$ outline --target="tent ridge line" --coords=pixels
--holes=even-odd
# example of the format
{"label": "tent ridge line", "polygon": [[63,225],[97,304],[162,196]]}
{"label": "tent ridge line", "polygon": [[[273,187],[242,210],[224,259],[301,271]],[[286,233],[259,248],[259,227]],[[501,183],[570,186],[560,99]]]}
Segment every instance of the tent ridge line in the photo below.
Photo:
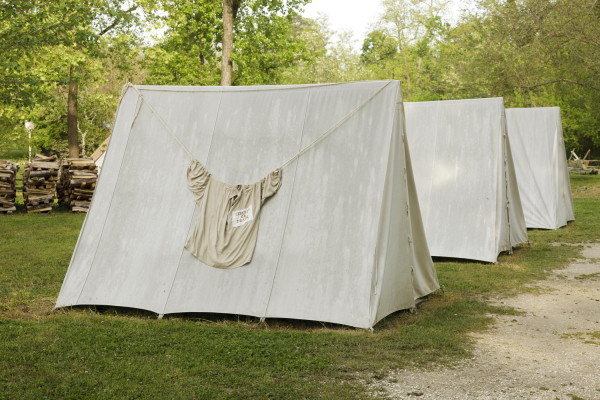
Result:
{"label": "tent ridge line", "polygon": [[[316,88],[322,88],[326,87],[347,85],[349,82],[335,82],[333,83],[322,83],[299,85],[269,85],[269,91],[298,90]],[[161,88],[156,85],[135,85],[138,90],[164,92],[187,93],[208,92],[211,90],[185,90]],[[249,86],[239,86],[241,87],[232,86],[228,87],[227,92],[231,93],[265,92],[264,86],[260,86],[264,89],[255,88],[251,85]],[[369,83],[374,81],[355,81],[354,83]],[[390,82],[393,80],[381,80],[378,82]],[[197,86],[191,88],[202,88],[207,86]],[[129,83],[125,87],[135,86]],[[248,89],[234,89],[232,88],[240,88],[244,87]],[[215,88],[217,87],[211,86]]]}

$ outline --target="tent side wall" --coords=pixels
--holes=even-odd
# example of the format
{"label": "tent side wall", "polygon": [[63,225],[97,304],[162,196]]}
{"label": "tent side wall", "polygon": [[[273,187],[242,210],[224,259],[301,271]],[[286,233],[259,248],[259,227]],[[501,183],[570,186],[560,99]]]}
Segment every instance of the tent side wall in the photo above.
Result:
{"label": "tent side wall", "polygon": [[555,146],[556,174],[558,178],[559,198],[558,202],[559,208],[557,219],[559,221],[565,220],[566,222],[575,220],[573,201],[567,162],[565,144],[563,133],[561,116],[559,107],[552,107],[551,110],[555,117],[556,144]]}
{"label": "tent side wall", "polygon": [[118,107],[113,130],[120,132],[117,138],[112,140],[108,147],[105,158],[112,167],[105,170],[99,178],[89,211],[86,216],[64,280],[55,307],[62,307],[80,304],[79,299],[90,272],[100,239],[102,235],[102,230],[97,228],[102,227],[110,209],[112,196],[119,178],[120,169],[129,137],[129,129],[135,116],[138,105],[137,97],[132,91],[128,91],[123,97]]}
{"label": "tent side wall", "polygon": [[510,108],[506,110],[509,136],[513,149],[516,174],[527,227],[531,228],[556,229],[564,225],[574,218],[572,205],[572,201],[560,117],[560,109],[556,107],[541,107],[537,108]]}
{"label": "tent side wall", "polygon": [[509,138],[507,132],[506,116],[503,101],[497,103],[497,110],[499,117],[501,135],[497,136],[498,144],[498,148],[501,149],[498,167],[497,184],[498,190],[496,198],[497,198],[497,252],[511,252],[514,247],[521,243],[527,242],[527,231],[515,173],[514,165]]}
{"label": "tent side wall", "polygon": [[[396,103],[396,112],[394,126],[395,134],[391,137],[389,163],[386,178],[384,201],[380,223],[379,248],[376,256],[377,268],[377,280],[373,283],[375,300],[371,304],[378,307],[372,309],[373,325],[389,314],[399,310],[414,307],[417,299],[440,288],[426,241],[419,209],[410,158],[410,153],[406,138],[402,100],[399,98]],[[411,259],[408,267],[401,268],[406,259]]]}
{"label": "tent side wall", "polygon": [[502,110],[502,127],[503,133],[502,137],[504,149],[505,161],[505,169],[507,192],[507,203],[506,207],[508,211],[509,237],[509,248],[504,250],[510,250],[517,245],[528,241],[527,228],[523,208],[519,191],[518,180],[515,168],[511,145],[507,127],[506,112],[503,105]]}
{"label": "tent side wall", "polygon": [[408,137],[406,133],[406,120],[404,110],[404,105],[400,106],[402,124],[404,133],[402,139],[405,152],[406,181],[411,232],[410,242],[412,247],[413,263],[413,280],[414,298],[418,299],[440,289],[437,273],[431,257],[421,213],[417,189],[415,182],[411,153],[409,148]]}

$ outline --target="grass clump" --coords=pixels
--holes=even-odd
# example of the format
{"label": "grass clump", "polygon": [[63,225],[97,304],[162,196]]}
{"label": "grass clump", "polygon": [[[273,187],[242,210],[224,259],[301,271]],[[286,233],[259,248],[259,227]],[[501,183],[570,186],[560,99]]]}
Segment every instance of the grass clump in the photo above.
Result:
{"label": "grass clump", "polygon": [[578,332],[563,334],[562,333],[561,338],[569,339],[572,338],[579,339],[585,343],[590,344],[600,345],[600,331],[595,331],[591,332]]}
{"label": "grass clump", "polygon": [[[270,320],[262,324],[249,317],[195,315],[157,320],[153,313],[105,307],[88,307],[52,311],[76,241],[84,216],[59,210],[49,215],[26,215],[21,209],[13,216],[0,216],[0,372],[1,398],[37,399],[41,398],[98,399],[128,398],[205,399],[371,399],[363,385],[366,380],[385,379],[389,370],[400,368],[429,368],[442,364],[452,364],[471,356],[473,341],[469,334],[487,329],[493,321],[493,314],[518,315],[515,309],[488,305],[484,299],[500,296],[507,296],[533,290],[530,284],[565,266],[579,252],[579,248],[568,244],[600,240],[600,196],[594,196],[600,185],[600,177],[574,176],[572,182],[575,199],[576,221],[557,231],[529,231],[530,243],[519,248],[511,255],[502,255],[497,264],[450,261],[435,263],[444,292],[433,293],[413,312],[397,312],[380,321],[374,332],[306,321]],[[596,331],[585,340],[597,340]]]}

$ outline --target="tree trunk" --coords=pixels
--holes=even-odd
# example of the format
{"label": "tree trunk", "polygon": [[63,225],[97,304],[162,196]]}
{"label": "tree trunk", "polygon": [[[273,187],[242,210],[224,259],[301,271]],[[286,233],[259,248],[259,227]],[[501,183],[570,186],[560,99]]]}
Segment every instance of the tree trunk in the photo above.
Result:
{"label": "tree trunk", "polygon": [[68,138],[69,158],[75,158],[79,157],[80,151],[78,139],[78,126],[77,119],[78,121],[77,107],[78,85],[74,79],[73,75],[74,67],[72,64],[70,67],[69,82],[68,99],[67,110]]}
{"label": "tree trunk", "polygon": [[240,4],[240,0],[223,0],[223,31],[222,50],[221,73],[221,86],[228,86],[232,85],[233,69],[233,63],[231,59],[231,55],[233,48],[233,32],[235,17]]}

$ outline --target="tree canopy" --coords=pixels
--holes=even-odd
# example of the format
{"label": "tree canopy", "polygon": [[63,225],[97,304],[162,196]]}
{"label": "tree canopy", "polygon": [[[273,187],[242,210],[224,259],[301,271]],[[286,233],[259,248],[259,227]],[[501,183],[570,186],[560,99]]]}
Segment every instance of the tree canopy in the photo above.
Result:
{"label": "tree canopy", "polygon": [[[232,65],[234,85],[309,83],[374,79],[398,79],[402,81],[404,98],[410,101],[501,96],[509,107],[561,106],[567,147],[584,153],[589,148],[600,158],[600,2],[596,0],[479,0],[474,8],[451,21],[447,17],[450,0],[382,0],[383,12],[359,45],[354,44],[348,32],[332,32],[325,18],[308,19],[301,16],[304,5],[311,0],[229,0],[234,7]],[[35,122],[34,145],[37,150],[66,154],[67,100],[70,85],[77,84],[77,130],[82,153],[89,153],[108,135],[122,86],[127,82],[139,84],[216,85],[220,84],[223,37],[223,2],[199,0],[0,0],[0,148],[26,148],[25,119]]]}

